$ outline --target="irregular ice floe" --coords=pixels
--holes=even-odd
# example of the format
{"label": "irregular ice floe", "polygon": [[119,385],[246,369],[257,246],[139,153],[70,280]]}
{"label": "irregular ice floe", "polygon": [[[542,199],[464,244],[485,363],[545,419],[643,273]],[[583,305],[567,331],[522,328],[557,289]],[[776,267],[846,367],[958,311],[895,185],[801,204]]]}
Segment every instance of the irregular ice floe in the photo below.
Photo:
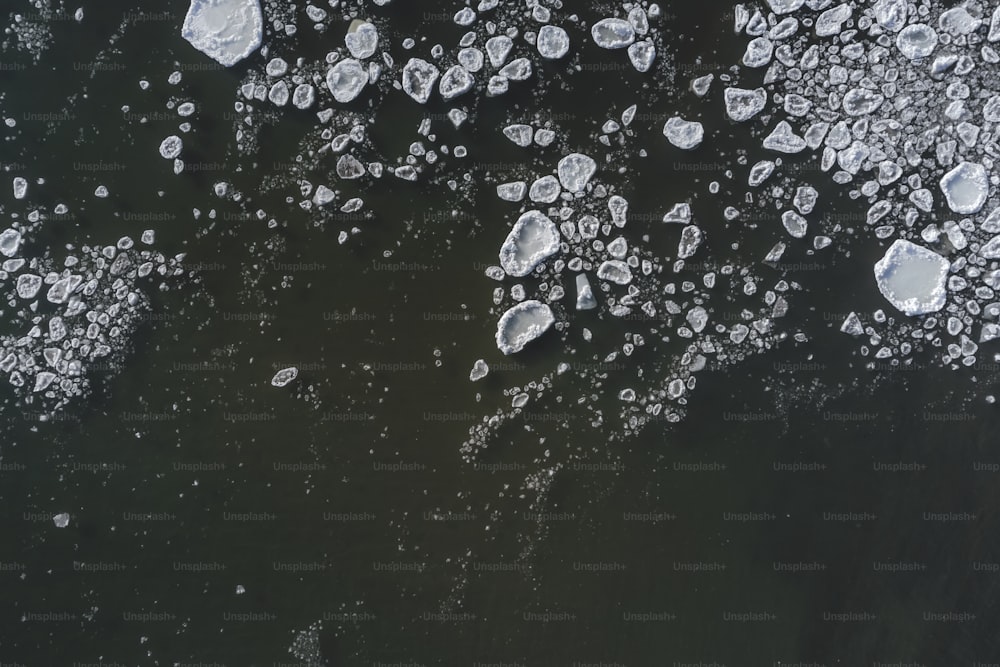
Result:
{"label": "irregular ice floe", "polygon": [[676,116],[667,120],[663,128],[663,133],[670,143],[678,148],[685,150],[691,150],[700,145],[704,137],[704,132],[702,124],[697,121],[688,121]]}
{"label": "irregular ice floe", "polygon": [[459,96],[471,90],[475,83],[474,77],[465,68],[460,65],[454,65],[446,71],[444,75],[440,78],[439,88],[442,98],[447,101]]}
{"label": "irregular ice floe", "polygon": [[893,243],[882,258],[875,264],[874,271],[878,287],[883,296],[896,308],[908,316],[923,315],[941,310],[946,302],[946,280],[950,263],[942,256],[924,247],[900,239]]}
{"label": "irregular ice floe", "polygon": [[967,162],[963,162],[942,177],[940,187],[946,198],[949,208],[956,213],[965,214],[973,214],[978,212],[985,203],[988,195],[989,187],[986,169],[980,164]]}
{"label": "irregular ice floe", "polygon": [[229,67],[249,56],[260,46],[263,34],[263,17],[258,0],[192,0],[181,30],[182,37],[196,48],[223,65]]}
{"label": "irregular ice floe", "polygon": [[635,41],[635,31],[633,26],[626,20],[615,18],[605,18],[594,24],[591,29],[592,37],[597,45],[606,49],[617,49],[626,48]]}
{"label": "irregular ice floe", "polygon": [[727,115],[736,122],[744,122],[755,116],[765,108],[767,101],[767,94],[763,87],[751,90],[734,87],[729,87],[724,90],[724,98]]}
{"label": "irregular ice floe", "polygon": [[806,0],[767,0],[767,4],[775,14],[780,15],[793,12],[801,8],[805,1]]}
{"label": "irregular ice floe", "polygon": [[807,146],[804,139],[795,134],[790,124],[786,121],[780,121],[776,126],[769,136],[764,139],[763,143],[763,147],[769,150],[778,152],[791,154],[803,151]]}
{"label": "irregular ice floe", "polygon": [[521,215],[517,221],[501,247],[499,258],[501,266],[507,274],[516,277],[528,276],[539,263],[558,252],[560,239],[558,230],[552,220],[540,212],[532,210]]}
{"label": "irregular ice floe", "polygon": [[576,304],[576,309],[580,311],[591,310],[597,307],[597,302],[593,294],[591,286],[586,275],[581,273],[577,275],[575,281],[577,293]]}
{"label": "irregular ice floe", "polygon": [[377,49],[379,38],[377,28],[372,24],[365,21],[355,20],[350,26],[349,31],[345,37],[345,43],[349,51],[354,58],[361,60],[368,58],[374,55]]}
{"label": "irregular ice floe", "polygon": [[357,60],[348,58],[337,62],[328,72],[326,78],[327,85],[335,100],[340,103],[348,103],[356,99],[369,81],[369,76],[363,65]]}
{"label": "irregular ice floe", "polygon": [[938,37],[934,29],[925,24],[919,23],[909,25],[898,33],[896,43],[898,49],[908,58],[914,60],[927,57],[933,52],[938,43]]}
{"label": "irregular ice floe", "polygon": [[570,42],[567,32],[562,28],[550,25],[544,25],[538,32],[536,40],[536,47],[539,53],[543,58],[552,59],[558,59],[563,57],[569,52]]}
{"label": "irregular ice floe", "polygon": [[419,58],[411,58],[404,67],[402,77],[403,90],[413,99],[421,104],[426,104],[440,75],[438,68],[432,64]]}
{"label": "irregular ice floe", "polygon": [[578,153],[573,153],[564,157],[558,162],[557,170],[559,181],[563,188],[572,193],[577,193],[582,191],[596,172],[596,162],[588,156]]}
{"label": "irregular ice floe", "polygon": [[289,367],[280,370],[271,378],[271,385],[275,387],[283,387],[289,384],[298,377],[298,369],[295,367]]}
{"label": "irregular ice floe", "polygon": [[514,354],[521,351],[525,346],[545,333],[554,324],[555,319],[550,307],[536,300],[527,300],[508,309],[501,317],[497,325],[496,342],[499,350],[506,355]]}
{"label": "irregular ice floe", "polygon": [[489,365],[482,359],[478,359],[470,372],[470,381],[475,382],[481,380],[487,376],[489,372]]}

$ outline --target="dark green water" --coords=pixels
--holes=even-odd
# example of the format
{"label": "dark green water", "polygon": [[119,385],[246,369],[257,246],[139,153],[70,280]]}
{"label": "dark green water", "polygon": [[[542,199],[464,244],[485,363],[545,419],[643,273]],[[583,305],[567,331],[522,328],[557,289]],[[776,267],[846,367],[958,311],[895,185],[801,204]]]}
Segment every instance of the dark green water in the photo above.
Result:
{"label": "dark green water", "polygon": [[[23,119],[4,149],[30,176],[47,178],[36,203],[71,203],[72,217],[46,225],[33,243],[57,254],[65,243],[106,242],[153,227],[163,253],[186,252],[194,273],[151,292],[152,308],[121,371],[95,375],[95,392],[44,423],[32,409],[5,408],[0,444],[0,665],[306,665],[288,652],[298,634],[315,624],[321,654],[328,665],[732,665],[913,663],[940,666],[999,662],[995,602],[999,574],[997,412],[974,393],[997,374],[989,364],[970,370],[867,371],[838,327],[847,310],[880,306],[869,271],[882,249],[859,242],[851,256],[797,257],[823,266],[795,278],[806,284],[784,326],[812,339],[703,373],[680,424],[655,423],[625,439],[610,426],[594,428],[575,398],[596,388],[570,377],[514,419],[474,457],[461,450],[472,425],[510,403],[504,392],[574,359],[555,335],[504,367],[495,348],[490,279],[484,277],[515,209],[500,208],[490,188],[451,220],[441,211],[454,205],[440,186],[385,181],[364,195],[372,218],[317,226],[283,199],[286,191],[258,192],[263,174],[281,170],[310,119],[263,130],[256,169],[234,174],[225,162],[232,140],[232,101],[244,69],[214,69],[178,35],[185,3],[174,2],[162,20],[134,21],[108,51],[126,9],[86,4],[86,22],[52,21],[53,43],[39,64],[1,74],[5,115]],[[720,173],[679,167],[651,118],[636,144],[650,146],[649,165],[620,177],[636,212],[656,212],[688,198],[708,212],[716,202],[706,185]],[[578,143],[633,100],[622,96],[641,77],[612,73],[569,93],[549,95],[546,106]],[[681,72],[736,61],[742,49],[703,7],[675,8],[674,61]],[[495,131],[534,102],[527,92],[484,103],[474,126],[452,133],[484,162],[515,173],[527,160]],[[173,94],[198,103],[183,157],[199,167],[176,177],[155,149],[178,122],[163,106]],[[421,114],[395,92],[379,142],[406,149]],[[706,221],[719,251],[737,239],[747,257],[761,258],[776,239]],[[726,163],[755,140],[727,128],[719,110],[704,121],[723,148],[699,159]],[[274,231],[211,193],[225,179],[281,221]],[[612,368],[599,404],[613,414],[618,388],[633,380],[640,357]],[[656,104],[665,118],[697,104],[662,81]],[[283,390],[269,386],[275,370],[292,364],[301,370],[297,383]],[[88,79],[74,64],[93,62],[103,51],[114,65]],[[852,212],[829,186],[820,199],[828,214]],[[496,369],[481,383],[468,383],[469,368],[482,357]],[[49,127],[31,115],[65,111],[73,118]],[[143,125],[122,117],[123,103],[135,114],[164,114]],[[336,233],[356,223],[363,232],[341,246]],[[595,320],[586,325],[612,336],[622,325]],[[215,220],[193,219],[192,208],[219,211]],[[50,520],[59,511],[72,515],[64,530]],[[103,201],[90,194],[102,182],[113,194]],[[185,72],[178,87],[165,82],[175,68]],[[21,207],[3,186],[5,208]],[[162,11],[151,2],[128,10]]]}

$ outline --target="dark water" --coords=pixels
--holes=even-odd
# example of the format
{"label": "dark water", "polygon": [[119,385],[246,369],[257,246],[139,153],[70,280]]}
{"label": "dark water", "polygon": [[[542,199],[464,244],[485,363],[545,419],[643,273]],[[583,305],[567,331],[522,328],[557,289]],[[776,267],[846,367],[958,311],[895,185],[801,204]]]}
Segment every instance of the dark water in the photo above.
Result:
{"label": "dark water", "polygon": [[[883,249],[859,241],[851,254],[795,257],[823,268],[805,270],[786,329],[806,331],[811,340],[703,373],[680,424],[655,423],[630,439],[596,427],[573,405],[586,380],[533,403],[474,458],[460,450],[471,426],[510,400],[502,393],[567,359],[554,338],[473,386],[467,374],[478,357],[497,363],[487,267],[508,227],[490,190],[449,219],[442,188],[387,181],[365,195],[372,219],[315,226],[278,193],[260,190],[261,174],[278,170],[310,120],[263,130],[260,151],[238,175],[224,162],[232,141],[232,101],[244,69],[215,69],[178,37],[185,4],[86,5],[86,22],[52,21],[53,44],[39,64],[1,74],[5,115],[24,119],[8,148],[27,173],[47,178],[38,203],[72,202],[73,217],[46,226],[34,243],[57,254],[65,243],[106,242],[153,227],[163,253],[187,252],[194,274],[150,295],[154,305],[123,370],[96,374],[94,394],[45,423],[29,408],[4,414],[0,466],[0,665],[305,665],[288,648],[310,626],[327,665],[630,665],[717,664],[733,665],[910,663],[939,666],[1000,662],[996,637],[998,416],[979,396],[997,369],[867,371],[839,327],[847,310],[880,307],[868,268]],[[706,185],[721,174],[678,166],[651,119],[639,144],[651,147],[650,166],[623,176],[634,211],[658,211],[688,198],[708,212],[716,202]],[[673,7],[678,80],[737,61],[741,47],[706,7]],[[580,142],[630,102],[627,72],[547,98],[548,110]],[[485,161],[514,164],[525,159],[493,130],[533,103],[529,93],[483,104],[474,127],[454,133]],[[175,177],[155,149],[178,122],[163,106],[173,94],[198,103],[183,157],[200,167]],[[377,141],[405,148],[420,117],[399,92]],[[729,129],[717,107],[704,121],[720,147],[712,162],[726,163],[756,140]],[[274,231],[211,193],[225,179],[282,220]],[[748,257],[761,258],[777,239],[707,222],[716,250],[738,239]],[[658,109],[666,117],[701,104],[659,80]],[[128,11],[171,12],[160,20],[133,20],[110,52],[109,41]],[[635,371],[628,365],[608,373],[607,411]],[[291,364],[302,370],[298,383],[281,391],[268,384],[275,370]],[[826,213],[851,213],[850,202],[827,187],[820,198]],[[103,51],[114,66],[89,76],[80,70]],[[50,127],[29,118],[65,109],[73,118]],[[122,103],[134,113],[163,113],[145,125],[123,119]],[[356,223],[364,232],[340,246],[336,233]],[[70,527],[55,529],[51,516],[69,511]],[[113,193],[103,201],[90,195],[101,182]],[[165,81],[175,68],[186,72],[176,88]],[[219,214],[193,220],[192,207]],[[618,326],[594,320],[596,333]],[[18,207],[4,186],[5,208]],[[419,24],[419,11],[398,8]]]}

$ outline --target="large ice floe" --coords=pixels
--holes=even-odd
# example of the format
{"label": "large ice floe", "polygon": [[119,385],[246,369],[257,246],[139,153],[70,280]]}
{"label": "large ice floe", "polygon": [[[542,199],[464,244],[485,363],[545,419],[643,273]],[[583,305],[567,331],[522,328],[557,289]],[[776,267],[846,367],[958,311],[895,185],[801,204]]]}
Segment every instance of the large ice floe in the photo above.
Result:
{"label": "large ice floe", "polygon": [[881,259],[875,264],[874,271],[879,290],[893,306],[908,316],[923,315],[941,310],[946,303],[946,281],[949,265],[945,258],[929,249],[904,240],[896,240]]}
{"label": "large ice floe", "polygon": [[229,67],[244,59],[257,50],[261,43],[263,35],[263,18],[259,0],[192,0],[182,27],[182,36],[196,48],[223,65]]}

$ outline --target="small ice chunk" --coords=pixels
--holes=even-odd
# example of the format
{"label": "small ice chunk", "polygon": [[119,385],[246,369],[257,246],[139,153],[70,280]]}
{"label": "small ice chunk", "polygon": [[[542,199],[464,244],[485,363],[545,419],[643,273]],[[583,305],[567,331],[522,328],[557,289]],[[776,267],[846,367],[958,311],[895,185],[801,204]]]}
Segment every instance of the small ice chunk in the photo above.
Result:
{"label": "small ice chunk", "polygon": [[626,20],[615,18],[605,18],[594,24],[591,29],[592,37],[597,45],[606,49],[617,49],[626,48],[635,41],[635,31],[633,26]]}
{"label": "small ice chunk", "polygon": [[688,225],[682,231],[681,238],[679,242],[677,255],[679,259],[687,259],[694,255],[696,251],[703,241],[704,237],[700,228],[695,225]]}
{"label": "small ice chunk", "polygon": [[486,362],[482,359],[478,359],[474,364],[469,377],[470,381],[476,382],[486,377],[489,372],[489,368]]}
{"label": "small ice chunk", "polygon": [[53,522],[56,527],[60,528],[64,528],[68,526],[70,522],[70,515],[67,513],[60,513],[53,516]]}
{"label": "small ice chunk", "polygon": [[459,96],[471,90],[475,83],[474,77],[465,68],[460,65],[454,65],[446,71],[444,75],[440,78],[439,88],[442,98],[447,101]]}
{"label": "small ice chunk", "polygon": [[356,99],[369,80],[368,73],[362,64],[354,59],[349,58],[337,62],[329,71],[326,78],[327,85],[335,100],[340,103],[348,103]]}
{"label": "small ice chunk", "polygon": [[675,116],[667,120],[663,128],[663,133],[671,144],[683,150],[691,150],[700,145],[704,137],[704,132],[702,124],[697,121],[686,121],[679,117]]}
{"label": "small ice chunk", "polygon": [[437,67],[427,61],[417,58],[411,58],[403,68],[402,81],[403,90],[413,99],[421,104],[426,104],[429,99],[440,73]]}
{"label": "small ice chunk", "polygon": [[767,3],[770,8],[775,14],[780,15],[790,13],[799,9],[804,4],[805,0],[767,0]]}
{"label": "small ice chunk", "polygon": [[227,68],[247,57],[259,47],[263,36],[263,18],[259,0],[191,0],[181,31],[182,37],[198,49]]}
{"label": "small ice chunk", "polygon": [[662,221],[666,223],[676,223],[687,224],[692,218],[692,212],[689,204],[685,202],[676,204],[664,215]]}
{"label": "small ice chunk", "polygon": [[163,139],[159,147],[159,154],[165,159],[174,159],[178,157],[182,151],[183,145],[181,138],[175,135],[171,135]]}
{"label": "small ice chunk", "polygon": [[287,85],[284,81],[277,81],[270,89],[268,93],[268,99],[277,106],[281,107],[286,105],[289,99],[290,95]]}
{"label": "small ice chunk", "polygon": [[908,316],[921,315],[942,310],[946,301],[946,280],[950,262],[942,256],[924,247],[899,239],[892,244],[883,257],[874,265],[874,272],[879,290],[892,305]]}
{"label": "small ice chunk", "polygon": [[973,214],[979,212],[988,197],[989,185],[986,169],[979,163],[963,162],[947,173],[940,181],[940,187],[944,194],[950,209],[956,213],[965,214]]}
{"label": "small ice chunk", "polygon": [[502,315],[497,325],[496,340],[497,345],[501,352],[506,355],[518,353],[529,343],[540,337],[554,324],[555,319],[550,307],[536,300],[527,300],[512,307]]}
{"label": "small ice chunk", "polygon": [[899,32],[896,41],[897,48],[908,58],[912,60],[923,58],[929,56],[937,45],[938,37],[932,27],[922,23],[916,23],[908,26]]}
{"label": "small ice chunk", "polygon": [[520,216],[501,247],[499,255],[501,266],[507,274],[517,278],[529,275],[538,264],[559,251],[560,239],[557,227],[547,216],[536,210],[530,210]]}
{"label": "small ice chunk", "polygon": [[859,317],[855,312],[850,312],[843,322],[840,328],[841,332],[854,336],[863,335],[864,333],[864,329]]}
{"label": "small ice chunk", "polygon": [[15,177],[13,180],[13,190],[14,198],[20,200],[25,198],[28,186],[27,180],[22,177]]}
{"label": "small ice chunk", "polygon": [[533,129],[530,125],[522,124],[513,124],[503,128],[503,134],[511,141],[517,145],[523,147],[527,147],[531,145],[533,137]]}
{"label": "small ice chunk", "polygon": [[576,309],[581,311],[584,310],[590,310],[596,308],[597,302],[593,294],[591,286],[586,275],[581,273],[577,275],[575,280],[577,293],[576,304]]}
{"label": "small ice chunk", "polygon": [[288,63],[283,58],[275,57],[270,60],[265,67],[266,74],[271,77],[280,77],[286,75],[288,68]]}
{"label": "small ice chunk", "polygon": [[502,184],[497,186],[497,194],[499,198],[506,201],[515,202],[521,201],[527,193],[528,185],[523,181],[517,181]]}
{"label": "small ice chunk", "polygon": [[538,32],[536,40],[536,46],[539,53],[543,58],[552,59],[558,59],[563,57],[569,52],[570,42],[568,34],[563,28],[550,25],[544,25]]}
{"label": "small ice chunk", "polygon": [[487,40],[486,46],[487,55],[491,63],[494,68],[500,68],[505,62],[513,46],[513,41],[508,37],[504,35],[498,35]]}
{"label": "small ice chunk", "polygon": [[277,372],[273,377],[270,384],[275,387],[283,387],[287,385],[297,378],[298,374],[298,369],[295,367],[288,367]]}
{"label": "small ice chunk", "polygon": [[705,96],[709,91],[711,85],[714,80],[714,74],[711,73],[692,80],[690,86],[692,91],[696,96],[701,97]]}
{"label": "small ice chunk", "polygon": [[627,51],[629,59],[635,69],[640,72],[646,72],[650,70],[655,59],[656,55],[656,50],[652,41],[648,39],[634,43],[629,46]]}
{"label": "small ice chunk", "polygon": [[354,20],[351,25],[348,32],[345,37],[345,43],[352,56],[357,59],[363,59],[371,57],[376,52],[378,44],[378,32],[376,27],[372,24],[366,21]]}
{"label": "small ice chunk", "polygon": [[762,160],[753,165],[748,176],[748,185],[752,187],[757,187],[763,183],[774,171],[775,167],[775,162],[768,160]]}
{"label": "small ice chunk", "polygon": [[793,211],[786,211],[782,216],[782,223],[788,233],[795,238],[804,238],[807,231],[807,221],[800,215]]}
{"label": "small ice chunk", "polygon": [[790,124],[786,121],[780,121],[770,135],[763,140],[763,147],[769,150],[790,154],[800,152],[805,149],[807,145],[804,139],[795,134]]}
{"label": "small ice chunk", "polygon": [[561,192],[559,180],[555,176],[547,175],[534,181],[530,187],[528,195],[531,201],[543,203],[554,203],[559,196]]}
{"label": "small ice chunk", "polygon": [[28,273],[19,275],[16,284],[16,291],[19,297],[27,300],[34,299],[40,290],[43,284],[43,278],[37,275]]}
{"label": "small ice chunk", "polygon": [[563,187],[570,192],[575,193],[582,191],[596,172],[596,162],[588,156],[578,153],[572,153],[560,159],[557,169],[559,180]]}
{"label": "small ice chunk", "polygon": [[773,43],[768,39],[764,37],[757,37],[749,42],[746,48],[742,61],[745,66],[755,68],[763,67],[771,61],[773,55],[774,49]]}
{"label": "small ice chunk", "polygon": [[724,90],[724,98],[727,115],[734,121],[741,122],[748,120],[759,113],[765,108],[767,101],[767,93],[763,88],[751,89],[743,89],[735,87],[729,87]]}
{"label": "small ice chunk", "polygon": [[0,233],[0,254],[6,257],[12,257],[18,252],[22,238],[19,231],[9,228]]}
{"label": "small ice chunk", "polygon": [[620,285],[628,285],[632,280],[632,275],[630,267],[626,262],[619,260],[607,260],[598,267],[597,278]]}

